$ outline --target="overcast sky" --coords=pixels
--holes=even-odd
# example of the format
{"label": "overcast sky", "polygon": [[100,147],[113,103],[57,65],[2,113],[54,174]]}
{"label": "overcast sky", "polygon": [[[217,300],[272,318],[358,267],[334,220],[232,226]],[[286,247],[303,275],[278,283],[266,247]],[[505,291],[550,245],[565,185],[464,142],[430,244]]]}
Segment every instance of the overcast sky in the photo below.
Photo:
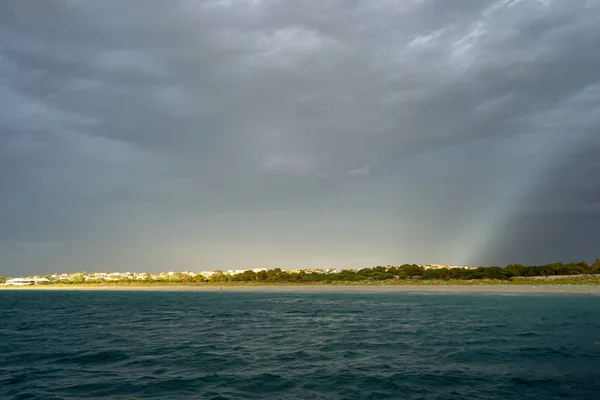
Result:
{"label": "overcast sky", "polygon": [[0,6],[0,275],[109,270],[139,271],[333,267],[350,268],[403,263],[439,263],[465,265],[591,261],[600,254],[600,0],[355,0],[79,1],[1,1]]}

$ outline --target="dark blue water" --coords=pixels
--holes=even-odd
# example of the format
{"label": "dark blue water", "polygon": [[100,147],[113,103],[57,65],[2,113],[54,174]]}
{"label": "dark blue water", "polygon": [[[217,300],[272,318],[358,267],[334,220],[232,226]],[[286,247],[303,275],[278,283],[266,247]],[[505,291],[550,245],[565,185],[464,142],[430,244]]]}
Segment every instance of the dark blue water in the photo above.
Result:
{"label": "dark blue water", "polygon": [[0,291],[0,399],[384,399],[600,399],[600,298],[589,296],[532,296],[378,293],[150,292]]}

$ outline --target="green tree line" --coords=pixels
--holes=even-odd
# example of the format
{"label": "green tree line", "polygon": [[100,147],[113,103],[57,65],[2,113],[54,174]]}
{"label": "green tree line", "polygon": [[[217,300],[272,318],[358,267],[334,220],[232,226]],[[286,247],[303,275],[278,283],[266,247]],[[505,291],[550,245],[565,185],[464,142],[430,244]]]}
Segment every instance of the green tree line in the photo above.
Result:
{"label": "green tree line", "polygon": [[585,262],[579,262],[566,264],[560,263],[554,263],[536,266],[525,266],[518,264],[513,264],[503,267],[494,266],[490,267],[479,267],[470,269],[456,268],[426,269],[416,264],[406,264],[395,267],[376,267],[357,270],[342,270],[338,273],[322,273],[290,272],[278,269],[257,272],[249,271],[233,275],[228,275],[217,272],[206,281],[261,282],[299,282],[342,281],[346,282],[371,280],[378,281],[397,279],[449,280],[454,279],[464,280],[481,279],[501,279],[506,280],[516,277],[550,276],[563,275],[600,274],[600,259],[596,259],[594,263],[590,265]]}

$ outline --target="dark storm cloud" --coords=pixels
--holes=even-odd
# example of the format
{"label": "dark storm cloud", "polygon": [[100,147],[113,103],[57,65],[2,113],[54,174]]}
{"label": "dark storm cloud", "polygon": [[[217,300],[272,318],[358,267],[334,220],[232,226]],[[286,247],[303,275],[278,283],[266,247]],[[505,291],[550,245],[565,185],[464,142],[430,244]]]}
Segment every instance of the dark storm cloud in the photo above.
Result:
{"label": "dark storm cloud", "polygon": [[[76,1],[3,2],[0,9],[0,181],[2,185],[0,243],[12,273],[89,264],[88,270],[110,262],[121,267],[160,269],[169,260],[197,268],[209,268],[219,261],[239,266],[285,262],[345,265],[361,262],[513,262],[502,254],[517,250],[514,243],[501,237],[515,237],[513,221],[534,218],[540,226],[551,227],[560,213],[560,230],[570,230],[583,215],[593,219],[598,213],[597,159],[600,91],[600,7],[597,1],[562,1],[322,1],[308,2],[231,0],[227,1],[80,2]],[[561,239],[559,258],[592,258],[594,249]],[[530,249],[517,252],[532,261],[557,239],[539,241],[529,234]]]}

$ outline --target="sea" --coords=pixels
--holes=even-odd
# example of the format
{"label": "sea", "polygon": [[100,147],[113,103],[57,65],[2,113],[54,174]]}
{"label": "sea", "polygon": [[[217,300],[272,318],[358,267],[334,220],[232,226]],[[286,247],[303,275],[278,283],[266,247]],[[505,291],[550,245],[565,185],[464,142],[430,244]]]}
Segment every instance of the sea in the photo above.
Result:
{"label": "sea", "polygon": [[381,292],[219,291],[58,291],[13,290],[0,292],[0,399],[418,399],[600,399],[600,297],[580,295],[528,295]]}

